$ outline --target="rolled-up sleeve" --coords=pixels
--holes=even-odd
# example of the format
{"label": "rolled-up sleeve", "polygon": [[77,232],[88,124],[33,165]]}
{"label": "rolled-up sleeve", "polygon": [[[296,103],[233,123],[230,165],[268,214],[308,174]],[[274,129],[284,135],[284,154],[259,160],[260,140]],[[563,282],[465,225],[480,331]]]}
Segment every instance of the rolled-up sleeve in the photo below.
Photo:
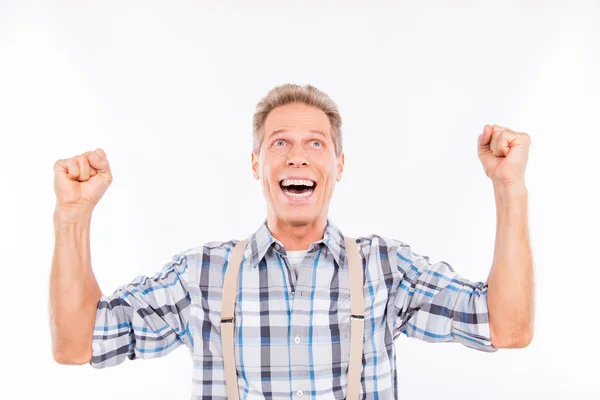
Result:
{"label": "rolled-up sleeve", "polygon": [[488,283],[470,281],[458,275],[449,264],[443,261],[431,263],[429,257],[415,253],[408,244],[401,242],[394,250],[396,263],[391,263],[394,274],[392,300],[394,313],[393,329],[395,339],[400,333],[429,342],[457,342],[474,349],[487,352],[498,351],[491,343],[487,301]]}
{"label": "rolled-up sleeve", "polygon": [[131,360],[139,358],[147,359],[160,357],[168,354],[181,344],[188,342],[189,334],[188,328],[190,297],[188,287],[190,272],[185,255],[177,255],[152,277],[140,275],[131,282],[116,289],[112,295],[103,295],[97,306],[92,345],[92,356],[90,365],[96,369],[118,365],[127,358]]}

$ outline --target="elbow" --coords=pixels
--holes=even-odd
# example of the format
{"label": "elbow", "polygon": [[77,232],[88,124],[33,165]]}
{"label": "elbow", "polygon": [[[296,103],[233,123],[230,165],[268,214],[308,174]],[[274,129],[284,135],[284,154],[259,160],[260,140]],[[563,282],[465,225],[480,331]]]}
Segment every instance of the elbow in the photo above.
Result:
{"label": "elbow", "polygon": [[528,347],[532,343],[533,336],[522,336],[517,338],[501,339],[496,340],[492,339],[492,346],[496,348],[511,349],[520,349]]}
{"label": "elbow", "polygon": [[528,326],[520,329],[516,329],[508,332],[502,333],[497,333],[490,325],[491,337],[491,342],[493,347],[498,348],[519,348],[519,349],[528,347],[532,343],[533,337],[533,331],[532,327]]}
{"label": "elbow", "polygon": [[92,356],[92,352],[90,347],[89,351],[81,352],[65,351],[64,349],[54,348],[52,354],[53,360],[59,364],[64,365],[81,365],[88,364],[91,360]]}

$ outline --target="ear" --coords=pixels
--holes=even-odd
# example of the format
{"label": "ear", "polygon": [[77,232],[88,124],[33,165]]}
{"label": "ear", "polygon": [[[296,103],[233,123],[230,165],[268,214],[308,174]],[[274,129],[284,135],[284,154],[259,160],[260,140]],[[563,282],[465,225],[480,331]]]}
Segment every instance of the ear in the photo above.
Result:
{"label": "ear", "polygon": [[258,167],[258,156],[256,156],[252,151],[251,156],[251,163],[253,176],[255,180],[259,180]]}
{"label": "ear", "polygon": [[344,169],[344,159],[345,157],[343,152],[340,157],[338,159],[338,165],[337,163],[338,172],[337,181],[341,181],[343,169]]}

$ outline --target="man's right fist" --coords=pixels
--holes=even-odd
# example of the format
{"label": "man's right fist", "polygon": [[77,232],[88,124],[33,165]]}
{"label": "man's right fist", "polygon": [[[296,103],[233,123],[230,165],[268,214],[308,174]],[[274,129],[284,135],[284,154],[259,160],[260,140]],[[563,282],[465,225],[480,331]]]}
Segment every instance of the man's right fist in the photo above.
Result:
{"label": "man's right fist", "polygon": [[56,208],[60,210],[80,212],[84,214],[92,212],[95,206],[101,198],[112,181],[112,175],[108,161],[105,152],[101,149],[97,149],[93,152],[89,151],[77,156],[67,159],[59,159],[54,165],[54,188],[57,202]]}

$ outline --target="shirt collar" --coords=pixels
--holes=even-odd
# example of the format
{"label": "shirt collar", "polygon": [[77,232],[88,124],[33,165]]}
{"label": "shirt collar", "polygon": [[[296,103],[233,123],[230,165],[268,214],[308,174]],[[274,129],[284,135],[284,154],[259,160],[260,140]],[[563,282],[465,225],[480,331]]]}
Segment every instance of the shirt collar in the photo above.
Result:
{"label": "shirt collar", "polygon": [[[244,266],[246,268],[256,268],[260,262],[271,248],[282,256],[287,254],[282,242],[274,238],[267,226],[266,218],[261,224],[256,232],[255,232],[248,238],[248,242],[245,250],[243,259],[248,260]],[[344,236],[337,226],[333,223],[331,219],[327,218],[327,223],[323,238],[309,245],[308,254],[319,249],[324,244],[332,254],[337,265],[344,269],[346,268],[346,253],[345,249]]]}

